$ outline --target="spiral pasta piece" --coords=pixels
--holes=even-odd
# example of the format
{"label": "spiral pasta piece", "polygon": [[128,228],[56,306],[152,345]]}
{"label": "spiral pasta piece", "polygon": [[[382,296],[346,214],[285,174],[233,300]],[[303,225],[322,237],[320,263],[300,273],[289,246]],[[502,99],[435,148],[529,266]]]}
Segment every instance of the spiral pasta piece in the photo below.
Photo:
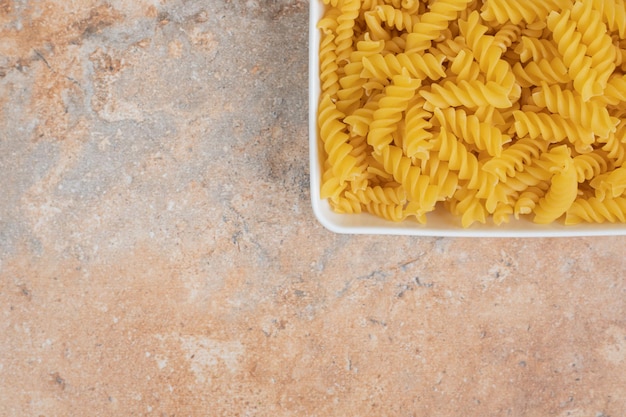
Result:
{"label": "spiral pasta piece", "polygon": [[546,23],[543,21],[536,21],[532,23],[528,23],[523,26],[521,32],[522,36],[533,38],[542,38],[544,34],[546,27]]}
{"label": "spiral pasta piece", "polygon": [[382,52],[383,55],[390,54],[396,55],[403,52],[405,48],[406,42],[405,35],[401,36],[394,36],[389,39],[384,41],[384,48]]}
{"label": "spiral pasta piece", "polygon": [[338,110],[345,114],[349,114],[359,107],[364,93],[363,86],[366,81],[360,77],[362,66],[361,62],[349,62],[344,68],[344,76],[339,80],[340,88],[337,90],[336,95],[338,99],[336,105]]}
{"label": "spiral pasta piece", "polygon": [[609,78],[607,89],[606,92],[606,96],[610,101],[610,103],[616,105],[620,102],[626,102],[626,75],[617,74]]}
{"label": "spiral pasta piece", "polygon": [[599,11],[604,21],[608,26],[609,30],[617,32],[622,39],[626,38],[626,2],[623,0],[591,0],[594,9]]}
{"label": "spiral pasta piece", "polygon": [[364,189],[353,192],[346,192],[346,198],[354,200],[367,205],[371,203],[389,205],[404,205],[406,202],[406,192],[403,186],[376,186],[372,187],[367,187]]}
{"label": "spiral pasta piece", "polygon": [[500,202],[496,207],[492,214],[494,224],[499,225],[510,222],[510,217],[514,212],[514,207],[510,204]]}
{"label": "spiral pasta piece", "polygon": [[515,51],[520,55],[521,62],[526,62],[530,60],[536,61],[545,60],[545,59],[550,60],[560,56],[557,46],[550,40],[546,39],[541,39],[522,35],[520,44],[516,47]]}
{"label": "spiral pasta piece", "polygon": [[612,166],[608,157],[597,152],[578,155],[573,158],[573,163],[577,173],[578,182],[581,183],[592,179],[608,171]]}
{"label": "spiral pasta piece", "polygon": [[348,198],[342,197],[337,197],[339,198],[330,199],[330,205],[333,210],[338,213],[343,214],[358,214],[362,212],[363,205],[359,202]]}
{"label": "spiral pasta piece", "polygon": [[537,205],[539,201],[545,194],[545,190],[540,187],[533,186],[525,188],[523,192],[521,192],[519,196],[515,201],[513,211],[515,218],[519,219],[521,215],[531,214]]}
{"label": "spiral pasta piece", "polygon": [[351,114],[344,118],[344,122],[352,135],[367,136],[374,117],[374,113],[379,107],[379,101],[385,95],[381,93],[371,97],[362,107],[357,109]]}
{"label": "spiral pasta piece", "polygon": [[394,28],[400,31],[412,32],[414,25],[419,22],[419,18],[415,15],[403,10],[397,8],[391,5],[380,5],[375,7],[372,11],[365,13],[365,21],[369,29],[375,34],[378,39],[386,39],[390,34],[380,26],[384,23],[391,28]]}
{"label": "spiral pasta piece", "polygon": [[584,101],[581,96],[569,90],[564,90],[557,85],[550,86],[544,82],[540,88],[534,90],[532,97],[534,103],[541,108],[547,108],[550,112],[559,114],[565,118],[578,122],[583,127],[591,131],[598,136],[606,137],[608,134],[616,129],[615,122],[611,118],[607,109],[601,106],[596,102],[592,101]]}
{"label": "spiral pasta piece", "polygon": [[445,39],[433,46],[430,50],[433,54],[441,56],[445,59],[446,57],[452,60],[458,55],[458,53],[467,47],[462,39],[458,38],[452,39]]}
{"label": "spiral pasta piece", "polygon": [[498,157],[492,158],[483,164],[483,170],[497,176],[500,181],[506,182],[508,178],[516,176],[516,172],[522,172],[526,166],[530,165],[533,159],[537,159],[543,153],[547,151],[548,146],[548,142],[533,140],[529,138],[522,138],[502,151]]}
{"label": "spiral pasta piece", "polygon": [[418,0],[401,0],[401,7],[410,13],[419,13],[419,9],[421,5],[420,1]]}
{"label": "spiral pasta piece", "polygon": [[450,67],[450,71],[454,74],[456,74],[456,81],[466,80],[466,81],[478,79],[480,74],[480,67],[475,61],[471,51],[467,49],[462,49],[454,58]]}
{"label": "spiral pasta piece", "polygon": [[353,149],[350,154],[356,158],[358,165],[362,165],[365,161],[367,157],[367,153],[366,151],[369,145],[368,145],[365,137],[361,136],[350,136],[348,143]]}
{"label": "spiral pasta piece", "polygon": [[432,42],[440,36],[441,32],[447,29],[449,22],[457,18],[459,12],[465,9],[471,0],[438,0],[430,5],[430,11],[425,13],[414,27],[412,32],[407,37],[407,41],[406,52],[408,53],[425,51],[431,46]]}
{"label": "spiral pasta piece", "polygon": [[461,180],[467,180],[467,187],[470,189],[480,189],[484,184],[485,174],[483,173],[481,165],[475,155],[467,150],[467,149],[453,134],[449,133],[446,128],[442,128],[433,149],[438,151],[438,155],[440,160],[448,162],[448,168],[458,172],[458,178]]}
{"label": "spiral pasta piece", "polygon": [[392,134],[396,129],[396,125],[402,118],[402,113],[407,110],[408,104],[415,94],[420,84],[419,80],[410,78],[405,71],[405,75],[398,75],[393,78],[393,83],[385,88],[385,96],[379,100],[379,108],[374,112],[372,122],[367,137],[368,143],[374,148],[375,152],[378,152],[384,147],[390,144],[393,141]]}
{"label": "spiral pasta piece", "polygon": [[494,36],[493,44],[497,47],[501,49],[502,53],[504,53],[516,42],[517,42],[523,30],[519,26],[512,23],[505,23],[497,32]]}
{"label": "spiral pasta piece", "polygon": [[414,165],[410,159],[404,156],[401,149],[393,145],[390,145],[383,148],[380,153],[373,155],[379,161],[386,171],[392,174],[394,180],[403,186],[406,191],[408,200],[415,203],[414,212],[420,215],[433,210],[437,201],[437,187],[430,183],[430,178],[426,175],[422,175],[420,168]]}
{"label": "spiral pasta piece", "polygon": [[514,83],[514,78],[510,72],[510,67],[506,62],[500,60],[503,52],[502,49],[495,45],[495,37],[486,35],[488,28],[480,23],[480,17],[478,11],[473,11],[466,20],[459,21],[459,26],[460,32],[465,39],[481,69],[486,76],[487,81],[504,82],[496,77],[510,75],[510,84]]}
{"label": "spiral pasta piece", "polygon": [[372,40],[369,33],[365,33],[362,40],[359,40],[356,44],[356,50],[351,53],[350,58],[350,62],[362,62],[363,58],[371,56],[378,53],[382,53],[385,48],[385,42]]}
{"label": "spiral pasta piece", "polygon": [[571,17],[576,23],[577,30],[582,36],[581,41],[587,48],[586,54],[591,57],[591,62],[592,66],[598,73],[598,81],[604,89],[609,77],[615,69],[615,51],[612,40],[608,33],[600,12],[592,8],[592,2],[587,0],[583,2],[577,1],[571,9]]}
{"label": "spiral pasta piece", "polygon": [[349,57],[353,49],[353,38],[355,21],[359,14],[360,0],[342,0],[340,10],[340,14],[337,18],[336,39],[335,38],[336,48],[337,62],[339,66],[343,66],[349,59]]}
{"label": "spiral pasta piece", "polygon": [[[523,171],[517,172],[515,176],[508,178],[507,182],[499,182],[493,187],[493,191],[488,194],[486,201],[486,207],[489,212],[493,212],[499,204],[512,204],[514,209],[514,213],[521,214],[529,214],[533,211],[524,211],[531,206],[534,209],[540,198],[544,196],[546,191],[549,187],[549,182],[553,174],[541,164],[539,160],[533,160],[532,165],[526,166]],[[533,201],[518,201],[522,196],[529,197],[528,191],[533,193]],[[524,208],[521,212],[519,208]]]}
{"label": "spiral pasta piece", "polygon": [[543,20],[551,10],[560,9],[568,5],[568,0],[490,0],[484,4],[486,6],[482,14],[483,19],[487,21],[496,21],[502,25],[510,21],[514,24],[518,24],[524,21],[531,24],[537,20]]}
{"label": "spiral pasta piece", "polygon": [[549,28],[552,32],[560,53],[563,57],[563,62],[568,66],[568,72],[574,83],[574,87],[582,96],[585,101],[590,99],[591,97],[601,95],[605,87],[600,83],[598,71],[593,67],[593,61],[591,57],[587,56],[587,48],[582,42],[582,34],[576,30],[576,22],[571,19],[571,10],[566,10],[560,13],[554,11],[549,14],[547,22]]}
{"label": "spiral pasta piece", "polygon": [[384,43],[371,41],[367,35],[364,40],[357,43],[357,49],[350,54],[350,62],[343,67],[344,75],[339,81],[340,87],[335,93],[338,99],[336,104],[338,109],[345,114],[350,114],[361,105],[362,99],[367,90],[366,88],[367,80],[362,78],[360,75],[363,69],[363,60],[380,52],[384,46]]}
{"label": "spiral pasta piece", "polygon": [[488,60],[491,58],[499,59],[502,53],[499,47],[494,46],[494,37],[490,35],[487,35],[488,27],[482,24],[478,11],[473,11],[464,19],[459,19],[459,31],[461,36],[464,37],[466,43],[475,54],[477,61]]}
{"label": "spiral pasta piece", "polygon": [[614,41],[615,57],[615,63],[616,67],[617,67],[623,71],[626,71],[626,48],[623,48],[619,43],[615,42]]}
{"label": "spiral pasta piece", "polygon": [[582,222],[593,223],[603,223],[607,221],[612,223],[621,222],[626,222],[626,198],[622,197],[614,198],[609,198],[601,200],[594,197],[586,199],[576,199],[570,208],[566,212],[565,225],[574,225]]}
{"label": "spiral pasta piece", "polygon": [[623,137],[623,133],[620,137],[620,130],[623,131],[623,128],[618,130],[618,132],[609,134],[607,138],[601,138],[597,141],[602,145],[601,149],[607,153],[607,157],[613,161],[616,166],[622,166],[626,161],[626,141]]}
{"label": "spiral pasta piece", "polygon": [[439,123],[458,137],[462,137],[467,143],[474,144],[478,150],[485,151],[492,156],[500,156],[504,145],[511,141],[511,137],[492,125],[487,123],[481,122],[478,116],[474,115],[468,115],[467,112],[461,109],[448,108],[442,110],[436,107],[434,115],[438,119]]}
{"label": "spiral pasta piece", "polygon": [[343,116],[332,102],[329,95],[325,95],[321,101],[319,111],[320,133],[320,137],[324,145],[324,149],[326,153],[333,172],[339,178],[339,184],[354,178],[359,174],[356,159],[350,154],[353,149],[347,142],[349,137],[345,132],[345,124],[340,121]]}
{"label": "spiral pasta piece", "polygon": [[380,54],[376,54],[363,58],[363,70],[360,75],[363,78],[382,80],[392,79],[396,75],[401,74],[405,69],[412,78],[423,79],[429,78],[435,81],[446,76],[442,66],[442,58],[438,58],[431,54],[426,54],[422,55],[416,54],[407,54],[401,53],[397,55],[389,54],[384,55]]}
{"label": "spiral pasta piece", "polygon": [[482,106],[492,106],[496,108],[505,108],[511,106],[512,103],[509,97],[509,90],[495,82],[491,81],[484,83],[475,80],[471,81],[462,80],[457,83],[453,83],[449,81],[444,82],[443,85],[433,84],[428,92],[425,88],[419,92],[426,100],[432,109],[437,107],[444,108],[462,106],[469,108],[476,108]]}
{"label": "spiral pasta piece", "polygon": [[406,138],[403,144],[403,151],[406,156],[410,158],[418,158],[427,159],[432,145],[430,141],[433,137],[433,133],[429,131],[432,126],[430,119],[433,115],[423,108],[425,101],[421,99],[410,105],[406,113],[406,122],[405,126],[406,134]]}
{"label": "spiral pasta piece", "polygon": [[437,188],[437,192],[436,192],[438,201],[444,201],[452,196],[456,190],[458,185],[458,176],[456,172],[450,169],[448,162],[441,160],[437,152],[431,152],[431,155],[426,159],[422,159],[420,169],[421,167],[422,174],[427,175],[430,179],[429,183]]}
{"label": "spiral pasta piece", "polygon": [[366,210],[371,213],[379,217],[392,221],[397,222],[403,220],[406,216],[404,215],[403,206],[394,204],[381,204],[372,202],[365,205]]}
{"label": "spiral pasta piece", "polygon": [[483,19],[487,21],[496,21],[501,24],[511,21],[514,24],[518,24],[523,21],[530,23],[534,22],[537,18],[537,11],[533,2],[524,1],[506,0],[501,1],[493,0],[487,3],[482,15]]}
{"label": "spiral pasta piece", "polygon": [[332,96],[339,90],[339,81],[337,60],[336,49],[335,36],[334,32],[337,26],[336,17],[328,16],[318,22],[318,28],[322,30],[323,34],[320,46],[320,80],[322,93],[326,93]]}
{"label": "spiral pasta piece", "polygon": [[564,168],[553,176],[550,183],[550,187],[545,196],[540,199],[534,211],[535,215],[533,221],[540,224],[547,224],[553,222],[564,214],[576,199],[578,192],[578,177],[577,172],[570,158],[566,163]]}
{"label": "spiral pasta piece", "polygon": [[515,133],[521,137],[528,136],[533,139],[540,138],[551,143],[561,142],[567,138],[573,145],[578,145],[583,153],[588,152],[588,146],[592,144],[595,138],[593,132],[575,123],[556,114],[538,113],[533,112],[515,111],[513,115],[515,119]]}
{"label": "spiral pasta piece", "polygon": [[[367,32],[374,40],[389,41],[392,36],[383,26],[383,22],[376,12],[372,10],[364,13],[364,19],[367,26],[368,32]],[[393,45],[390,46],[393,48]]]}
{"label": "spiral pasta piece", "polygon": [[476,191],[465,188],[461,188],[455,193],[454,198],[448,204],[450,212],[455,215],[461,217],[461,223],[462,227],[466,228],[470,227],[473,223],[477,222],[485,224],[488,213],[482,201],[477,195]]}
{"label": "spiral pasta piece", "polygon": [[524,66],[519,63],[515,63],[512,69],[513,73],[516,77],[517,81],[521,87],[530,87],[546,83],[550,85],[559,83],[564,84],[569,82],[570,78],[567,67],[564,63],[561,58],[557,57],[551,60],[545,59],[538,61],[533,61]]}
{"label": "spiral pasta piece", "polygon": [[623,195],[626,189],[626,167],[619,167],[611,171],[604,173],[594,178],[589,184],[595,189],[597,198],[602,199],[607,198],[605,197],[612,198],[619,197]]}
{"label": "spiral pasta piece", "polygon": [[341,193],[347,188],[347,183],[340,184],[339,178],[335,176],[333,172],[331,167],[326,167],[326,168],[322,176],[322,183],[320,193],[321,198],[325,199],[334,200],[340,197]]}

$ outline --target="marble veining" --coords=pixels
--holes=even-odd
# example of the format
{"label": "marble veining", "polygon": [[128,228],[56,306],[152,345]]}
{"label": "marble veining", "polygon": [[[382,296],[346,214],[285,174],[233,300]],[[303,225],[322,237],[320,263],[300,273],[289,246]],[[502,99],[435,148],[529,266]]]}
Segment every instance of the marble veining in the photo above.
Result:
{"label": "marble veining", "polygon": [[617,417],[626,414],[626,237],[556,239],[467,239],[334,235],[317,223],[310,208],[307,132],[308,2],[296,0],[136,0],[34,1],[0,0],[0,375],[0,416],[331,416],[502,416]]}

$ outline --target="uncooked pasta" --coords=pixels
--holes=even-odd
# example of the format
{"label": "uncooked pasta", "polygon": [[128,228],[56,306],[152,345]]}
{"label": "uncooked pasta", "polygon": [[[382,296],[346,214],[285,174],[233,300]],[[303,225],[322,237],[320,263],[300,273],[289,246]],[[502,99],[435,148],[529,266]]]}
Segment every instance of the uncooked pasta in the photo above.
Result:
{"label": "uncooked pasta", "polygon": [[426,224],[429,212],[445,209],[457,217],[464,228],[476,222],[501,224],[523,217],[537,223],[626,222],[626,3],[618,0],[323,0],[325,10],[319,22],[320,98],[317,115],[322,167],[321,195],[337,213],[369,213],[393,221],[413,220]]}

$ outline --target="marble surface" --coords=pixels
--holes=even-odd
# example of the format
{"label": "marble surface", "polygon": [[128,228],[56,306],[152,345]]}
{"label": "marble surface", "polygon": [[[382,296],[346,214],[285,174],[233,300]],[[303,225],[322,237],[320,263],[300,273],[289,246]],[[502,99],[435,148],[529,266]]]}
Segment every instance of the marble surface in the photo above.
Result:
{"label": "marble surface", "polygon": [[465,239],[334,235],[315,221],[310,207],[307,138],[307,44],[308,2],[296,0],[80,0],[0,0],[0,387],[0,416],[526,416],[617,417],[626,415],[626,237],[558,239]]}

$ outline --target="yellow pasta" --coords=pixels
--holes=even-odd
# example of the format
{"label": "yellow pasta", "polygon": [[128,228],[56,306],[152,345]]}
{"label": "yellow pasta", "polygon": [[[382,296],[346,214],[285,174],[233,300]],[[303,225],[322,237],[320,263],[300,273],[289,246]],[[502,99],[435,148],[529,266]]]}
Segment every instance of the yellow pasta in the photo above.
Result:
{"label": "yellow pasta", "polygon": [[336,212],[348,215],[366,212],[393,221],[427,222],[429,213],[443,209],[458,217],[462,228],[491,220],[496,226],[522,217],[537,223],[626,222],[626,1],[617,0],[321,0],[326,8],[319,23],[320,99],[318,110],[319,149],[323,161],[321,195]]}

